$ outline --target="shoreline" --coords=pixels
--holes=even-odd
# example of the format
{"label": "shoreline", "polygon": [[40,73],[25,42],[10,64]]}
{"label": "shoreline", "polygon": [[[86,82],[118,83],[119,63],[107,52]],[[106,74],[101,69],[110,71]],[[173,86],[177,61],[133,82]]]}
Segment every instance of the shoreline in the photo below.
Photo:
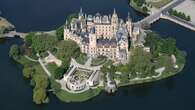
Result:
{"label": "shoreline", "polygon": [[[68,91],[61,90],[61,91],[57,93],[53,92],[52,94],[56,96],[60,101],[67,103],[71,103],[82,102],[90,100],[95,98],[99,96],[102,92],[110,94],[114,94],[112,93],[110,93],[106,92],[104,88],[100,87],[97,88],[91,89],[90,89],[84,92],[80,93],[75,93],[77,94],[66,92]],[[149,79],[138,81],[140,80],[130,82],[125,84],[117,85],[117,89],[118,88],[116,92],[115,93],[123,87],[128,87],[141,85],[146,84],[154,83],[161,80],[166,80],[167,78],[171,78],[176,76],[181,73],[185,66],[184,64],[183,66],[178,72],[174,73],[171,74],[166,76],[160,77],[156,79],[151,79],[147,80]],[[93,95],[84,97],[80,99],[80,98],[77,97],[84,95],[82,94],[87,94],[91,92],[89,91],[94,91],[91,93],[95,93]],[[13,60],[15,61],[24,68],[24,65],[19,61]],[[64,95],[65,94],[67,95]]]}

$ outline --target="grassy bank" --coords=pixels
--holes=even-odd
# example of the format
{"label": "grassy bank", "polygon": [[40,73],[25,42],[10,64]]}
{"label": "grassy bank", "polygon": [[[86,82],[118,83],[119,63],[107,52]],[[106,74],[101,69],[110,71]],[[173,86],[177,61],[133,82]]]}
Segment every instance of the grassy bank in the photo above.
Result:
{"label": "grassy bank", "polygon": [[101,93],[101,89],[99,88],[95,89],[91,89],[82,93],[73,94],[63,90],[58,91],[60,92],[55,93],[55,94],[61,101],[66,102],[81,102],[86,101],[100,94]]}
{"label": "grassy bank", "polygon": [[136,85],[146,83],[150,83],[161,80],[171,77],[172,77],[178,74],[183,70],[184,66],[183,64],[182,67],[178,70],[180,71],[175,72],[171,72],[163,73],[162,76],[161,76],[157,78],[148,79],[144,80],[136,81],[130,81],[127,83],[121,83],[117,86],[119,87],[123,87],[125,86]]}

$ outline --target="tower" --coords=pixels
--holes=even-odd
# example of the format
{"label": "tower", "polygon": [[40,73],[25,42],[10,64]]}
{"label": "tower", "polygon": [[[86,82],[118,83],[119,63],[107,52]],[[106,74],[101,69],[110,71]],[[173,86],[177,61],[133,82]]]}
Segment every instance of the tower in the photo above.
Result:
{"label": "tower", "polygon": [[128,15],[126,23],[127,29],[130,36],[132,36],[132,22],[129,11],[128,14]]}
{"label": "tower", "polygon": [[81,7],[80,10],[80,11],[78,15],[80,20],[84,17],[84,15]]}
{"label": "tower", "polygon": [[118,21],[118,16],[115,9],[114,10],[111,20],[111,23],[113,32],[111,32],[115,35],[117,31],[118,24],[119,20]]}
{"label": "tower", "polygon": [[64,27],[64,40],[68,40],[69,38],[70,30],[69,32],[68,23],[66,19],[66,23]]}
{"label": "tower", "polygon": [[96,45],[97,41],[96,43],[97,38],[96,40],[96,35],[95,34],[90,32],[89,35],[89,52],[90,56],[94,57],[96,54]]}
{"label": "tower", "polygon": [[115,9],[114,10],[111,20],[112,25],[118,24],[118,16]]}

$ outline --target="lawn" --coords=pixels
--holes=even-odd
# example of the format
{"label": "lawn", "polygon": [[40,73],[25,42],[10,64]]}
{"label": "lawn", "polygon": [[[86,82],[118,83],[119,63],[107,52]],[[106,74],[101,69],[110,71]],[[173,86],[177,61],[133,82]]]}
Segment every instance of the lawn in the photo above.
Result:
{"label": "lawn", "polygon": [[82,93],[73,94],[63,90],[60,90],[60,91],[56,93],[56,95],[61,101],[68,102],[80,102],[88,100],[100,94],[101,90],[102,89],[99,88],[95,89],[91,89]]}
{"label": "lawn", "polygon": [[103,64],[107,61],[107,58],[103,56],[98,56],[100,57],[94,58],[92,59],[91,66],[97,66]]}

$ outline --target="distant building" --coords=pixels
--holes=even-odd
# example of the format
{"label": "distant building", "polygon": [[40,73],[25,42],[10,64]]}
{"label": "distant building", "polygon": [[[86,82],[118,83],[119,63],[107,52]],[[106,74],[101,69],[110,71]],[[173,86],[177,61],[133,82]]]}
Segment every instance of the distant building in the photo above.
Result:
{"label": "distant building", "polygon": [[65,24],[64,33],[64,40],[69,40],[69,39],[74,41],[80,46],[81,50],[83,53],[87,53],[89,56],[94,57],[101,56],[99,55],[105,56],[112,60],[117,61],[127,61],[128,55],[129,42],[129,38],[131,39],[131,43],[133,46],[136,41],[140,31],[139,32],[139,28],[133,29],[133,25],[129,14],[127,19],[125,22],[121,19],[119,19],[115,9],[112,15],[103,15],[103,16],[98,13],[94,16],[85,14],[81,11],[83,10],[81,8],[80,11],[78,15],[78,18],[73,18],[70,24],[70,26],[66,25]]}

